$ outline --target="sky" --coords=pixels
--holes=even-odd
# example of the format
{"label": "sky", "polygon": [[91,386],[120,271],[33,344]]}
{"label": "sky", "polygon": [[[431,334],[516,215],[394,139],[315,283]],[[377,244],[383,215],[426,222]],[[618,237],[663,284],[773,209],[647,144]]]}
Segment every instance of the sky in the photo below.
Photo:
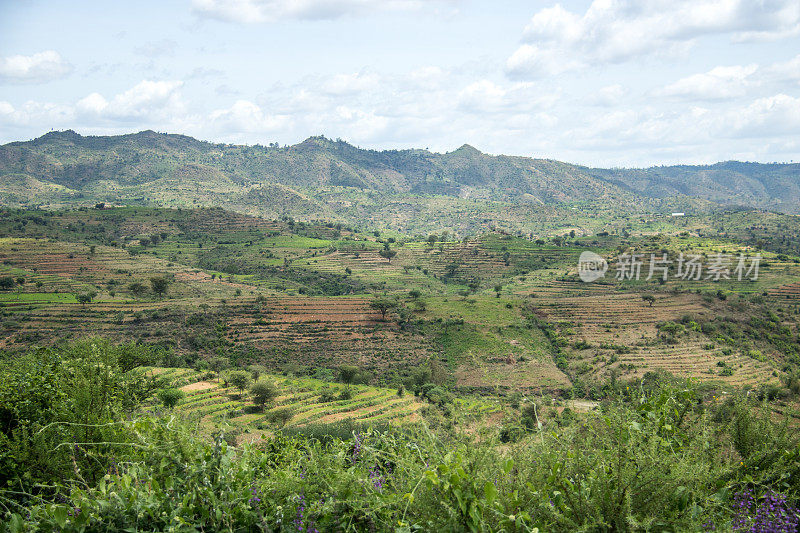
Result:
{"label": "sky", "polygon": [[372,149],[426,148],[442,153],[467,143],[487,153],[549,158],[593,166],[641,166],[738,160],[768,162],[800,161],[800,0],[596,0],[592,1],[346,0],[174,0],[123,2],[64,0],[0,0],[0,143],[32,139],[52,130],[72,129],[84,135],[120,134],[146,130],[184,134],[215,142],[254,144],[295,144],[312,135],[322,135]]}

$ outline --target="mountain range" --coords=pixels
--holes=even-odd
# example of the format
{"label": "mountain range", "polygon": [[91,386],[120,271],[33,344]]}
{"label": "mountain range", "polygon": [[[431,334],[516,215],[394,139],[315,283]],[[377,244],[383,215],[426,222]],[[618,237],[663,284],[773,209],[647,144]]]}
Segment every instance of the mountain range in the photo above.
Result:
{"label": "mountain range", "polygon": [[664,166],[638,169],[597,169],[548,159],[486,154],[466,144],[447,154],[418,149],[379,151],[359,148],[344,141],[315,136],[293,146],[212,144],[186,136],[149,131],[117,136],[83,136],[70,130],[49,133],[30,141],[8,143],[0,147],[0,203],[7,206],[64,207],[97,203],[181,207],[213,205],[260,216],[327,220],[413,232],[452,228],[463,233],[493,225],[519,231],[529,227],[529,217],[561,217],[564,209],[625,212],[707,211],[726,206],[739,206],[800,215],[800,164],[765,164],[730,161],[709,165]]}

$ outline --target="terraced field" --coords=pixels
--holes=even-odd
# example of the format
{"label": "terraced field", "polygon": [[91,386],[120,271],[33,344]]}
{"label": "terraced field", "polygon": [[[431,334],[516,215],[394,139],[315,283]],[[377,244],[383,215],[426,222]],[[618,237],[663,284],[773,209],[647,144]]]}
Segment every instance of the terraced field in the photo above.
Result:
{"label": "terraced field", "polygon": [[[759,361],[738,352],[725,353],[725,347],[711,342],[707,336],[699,334],[680,338],[679,344],[667,345],[659,333],[658,325],[668,322],[676,322],[688,315],[698,320],[713,320],[725,306],[721,301],[705,298],[695,293],[655,293],[652,304],[644,300],[641,293],[625,291],[620,285],[559,281],[555,281],[538,289],[535,298],[530,300],[529,306],[536,315],[549,322],[557,324],[570,343],[586,343],[566,350],[573,356],[572,367],[579,367],[582,363],[591,365],[590,374],[605,375],[613,368],[624,368],[629,375],[641,376],[648,371],[660,369],[679,375],[706,380],[721,381],[734,385],[755,385],[777,381],[773,374],[775,367],[765,361]],[[726,375],[719,373],[725,367],[731,368]]]}
{"label": "terraced field", "polygon": [[[376,383],[396,383],[430,362],[445,365],[444,382],[460,389],[502,394],[514,390],[565,391],[578,378],[603,379],[613,372],[630,377],[655,369],[738,385],[775,382],[787,354],[755,340],[738,350],[703,333],[685,333],[677,341],[659,330],[660,324],[677,321],[688,315],[703,322],[725,315],[744,324],[750,314],[777,313],[781,327],[796,333],[800,294],[800,259],[766,251],[758,282],[721,281],[618,282],[609,274],[604,281],[583,284],[576,276],[577,257],[588,248],[611,258],[627,247],[643,250],[691,251],[703,254],[753,252],[753,247],[689,233],[646,235],[624,239],[616,235],[591,236],[569,227],[552,239],[525,238],[497,232],[455,241],[452,234],[427,241],[393,233],[393,238],[357,233],[340,225],[259,219],[215,209],[177,210],[124,208],[55,212],[10,212],[0,226],[0,274],[25,281],[0,294],[0,348],[14,349],[33,344],[45,345],[90,334],[163,346],[190,364],[223,356],[240,365],[258,363],[287,373],[313,375],[316,369],[356,365],[373,375]],[[153,275],[169,279],[168,293],[161,298],[149,289]],[[371,306],[377,297],[392,303],[385,316]],[[379,253],[386,246],[398,253],[390,261]],[[91,302],[78,303],[77,295],[96,293]],[[533,326],[530,314],[542,322],[544,329]],[[553,328],[557,339],[548,338],[546,328]]]}
{"label": "terraced field", "polygon": [[[187,394],[176,409],[179,414],[198,423],[202,430],[209,434],[218,428],[225,427],[239,435],[239,441],[251,442],[259,439],[261,435],[275,430],[278,426],[270,420],[270,413],[289,408],[291,416],[286,423],[286,427],[299,427],[314,423],[330,423],[347,420],[369,423],[407,424],[419,420],[419,409],[425,404],[409,394],[399,396],[396,390],[362,385],[345,385],[304,378],[289,378],[281,376],[265,376],[278,385],[281,394],[263,412],[256,409],[250,398],[231,387],[226,387],[220,379],[205,381],[202,373],[186,369],[151,368],[142,370],[155,374],[170,381]],[[491,412],[492,408],[483,403],[473,408],[481,412]],[[351,397],[347,399],[338,399],[344,390],[349,390]],[[325,402],[322,396],[323,392],[334,399]],[[154,403],[151,408],[159,408]]]}

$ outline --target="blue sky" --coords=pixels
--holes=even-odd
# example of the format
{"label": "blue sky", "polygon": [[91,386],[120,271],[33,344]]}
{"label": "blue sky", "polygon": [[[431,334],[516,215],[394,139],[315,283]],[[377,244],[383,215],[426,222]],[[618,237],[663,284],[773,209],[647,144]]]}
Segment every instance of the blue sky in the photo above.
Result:
{"label": "blue sky", "polygon": [[152,129],[223,142],[292,144],[317,133],[375,149],[417,147],[448,152],[467,142],[486,152],[551,158],[598,166],[635,166],[727,160],[800,161],[800,3],[796,0],[610,0],[555,2],[475,2],[464,0],[193,0],[148,2],[0,1],[0,143],[33,138],[53,129],[74,129],[83,134],[113,134]]}

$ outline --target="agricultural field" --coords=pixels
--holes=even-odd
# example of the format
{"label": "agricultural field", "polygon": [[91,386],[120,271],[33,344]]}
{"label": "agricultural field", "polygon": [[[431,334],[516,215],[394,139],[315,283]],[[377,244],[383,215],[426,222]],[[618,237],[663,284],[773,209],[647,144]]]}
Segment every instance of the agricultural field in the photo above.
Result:
{"label": "agricultural field", "polygon": [[[794,478],[796,432],[800,425],[800,261],[792,241],[766,241],[756,232],[735,238],[701,218],[635,217],[626,221],[598,219],[595,232],[580,223],[523,234],[498,230],[462,236],[449,232],[419,236],[384,230],[365,231],[332,222],[258,218],[217,209],[101,208],[57,211],[3,210],[0,222],[0,420],[9,428],[0,455],[0,480],[14,479],[24,490],[0,491],[0,505],[28,505],[36,523],[74,524],[104,502],[102,479],[119,480],[121,492],[139,472],[165,488],[157,529],[197,512],[207,516],[208,487],[227,495],[244,522],[257,524],[258,502],[280,493],[282,521],[293,524],[304,508],[297,495],[314,494],[313,517],[345,516],[353,496],[335,512],[323,511],[329,489],[316,483],[336,483],[336,494],[365,494],[358,516],[397,524],[404,515],[375,509],[405,509],[417,524],[430,523],[428,508],[447,500],[434,476],[467,468],[481,479],[449,477],[453,487],[495,502],[481,509],[479,531],[500,530],[496,510],[515,515],[514,530],[573,530],[561,522],[590,523],[607,511],[595,507],[582,514],[550,505],[565,494],[576,497],[570,483],[589,472],[598,492],[619,499],[615,484],[658,484],[659,507],[642,500],[636,508],[696,531],[699,523],[731,524],[730,498],[697,483],[696,471],[706,471],[716,487],[746,476],[768,486]],[[760,256],[758,276],[682,279],[671,265],[666,276],[619,276],[622,255],[696,256],[705,269],[719,257]],[[39,506],[31,496],[46,489],[13,476],[21,467],[55,488],[66,472],[77,472],[84,482],[55,490],[76,502],[71,511],[58,503]],[[629,444],[636,464],[646,464],[650,477],[628,470],[611,473],[603,466]],[[579,261],[589,251],[609,265],[602,279],[582,282]],[[203,494],[189,511],[179,511],[169,492]],[[694,483],[695,517],[673,496]],[[253,472],[264,472],[275,484],[256,483]],[[28,519],[9,509],[9,519],[24,525]],[[208,464],[213,474],[190,472]],[[154,498],[136,493],[130,502]]]}
{"label": "agricultural field", "polygon": [[[12,278],[13,286],[1,291],[2,348],[13,350],[32,344],[49,345],[93,334],[120,341],[131,340],[170,349],[175,360],[199,369],[218,356],[236,365],[262,364],[273,370],[309,377],[322,368],[334,372],[343,365],[358,365],[377,386],[399,384],[421,366],[440,367],[439,382],[462,392],[504,396],[516,390],[571,394],[585,395],[608,379],[640,377],[654,370],[737,387],[778,384],[786,372],[787,346],[796,346],[800,291],[799,256],[761,248],[754,242],[733,242],[729,236],[708,234],[695,220],[642,219],[627,237],[603,231],[590,236],[574,230],[533,238],[495,232],[459,239],[449,232],[417,238],[397,234],[365,233],[338,224],[260,219],[216,209],[165,209],[128,207],[47,212],[7,210],[0,221],[0,277]],[[708,262],[717,254],[762,254],[758,280],[627,280],[616,280],[611,270],[603,281],[584,283],[576,275],[579,255],[587,249],[611,260],[622,252],[696,254]],[[162,279],[166,290],[155,292],[152,278]],[[726,228],[742,226],[735,212]],[[655,225],[667,231],[652,233]]]}
{"label": "agricultural field", "polygon": [[[302,427],[312,424],[329,424],[348,421],[364,424],[377,424],[391,422],[395,424],[410,424],[420,419],[419,410],[424,404],[412,394],[398,394],[397,390],[355,384],[349,385],[310,378],[288,378],[284,376],[261,375],[260,380],[269,380],[277,386],[278,394],[264,410],[254,404],[247,391],[239,391],[221,375],[210,376],[206,373],[186,369],[142,368],[142,372],[152,374],[168,381],[169,385],[183,392],[185,395],[173,411],[208,435],[223,428],[239,442],[258,442],[262,435],[274,434],[276,425],[283,428]],[[145,408],[158,408],[157,404]]]}

